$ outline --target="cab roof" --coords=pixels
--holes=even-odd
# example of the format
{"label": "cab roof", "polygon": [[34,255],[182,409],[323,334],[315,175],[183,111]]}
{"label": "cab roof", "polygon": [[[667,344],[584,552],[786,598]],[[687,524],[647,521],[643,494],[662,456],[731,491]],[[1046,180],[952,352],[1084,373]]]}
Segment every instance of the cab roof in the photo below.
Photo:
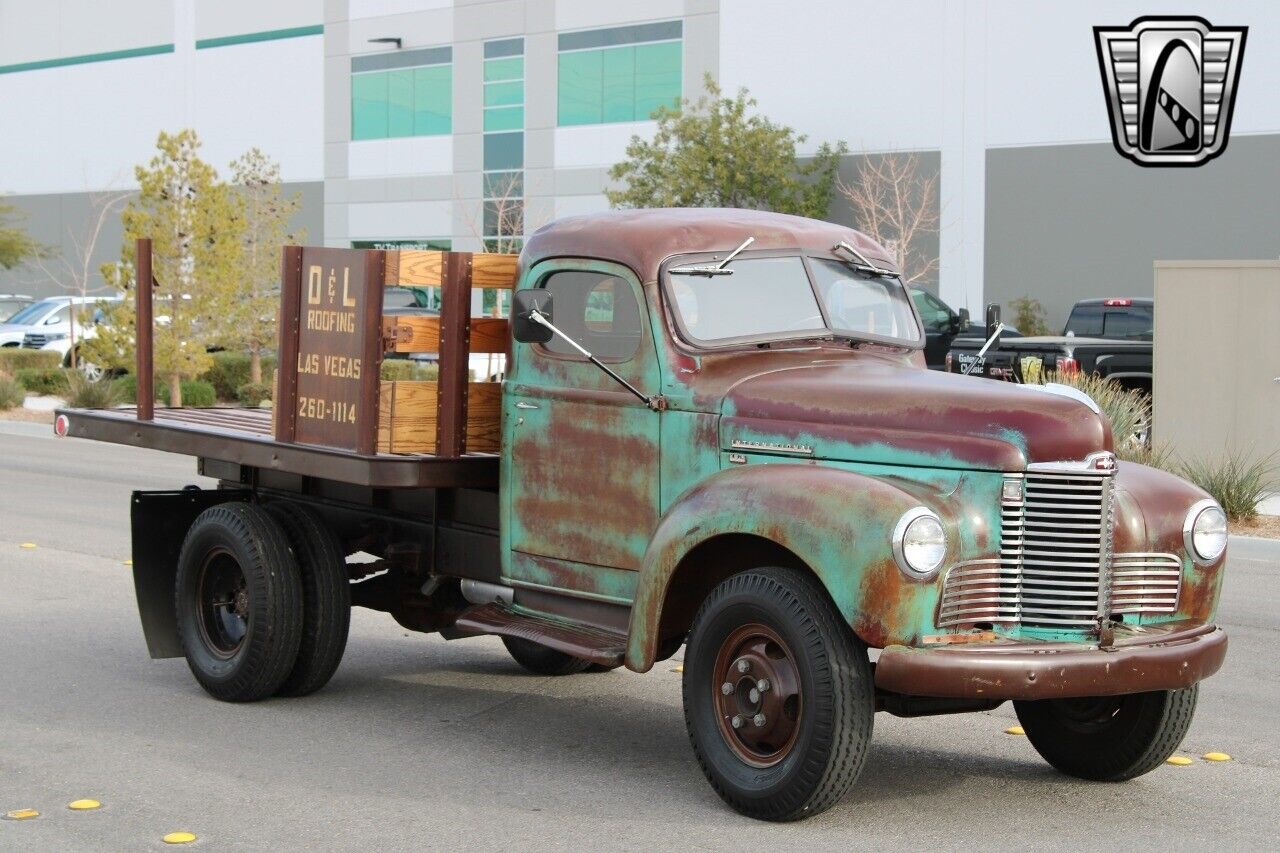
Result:
{"label": "cab roof", "polygon": [[537,230],[527,241],[521,256],[521,266],[527,268],[541,261],[559,257],[580,257],[610,261],[628,266],[644,282],[656,280],[661,263],[674,255],[714,252],[730,252],[750,236],[756,238],[748,250],[794,249],[827,253],[843,239],[869,258],[895,269],[891,255],[871,239],[851,228],[819,220],[759,210],[716,208],[657,208],[603,212],[559,219]]}

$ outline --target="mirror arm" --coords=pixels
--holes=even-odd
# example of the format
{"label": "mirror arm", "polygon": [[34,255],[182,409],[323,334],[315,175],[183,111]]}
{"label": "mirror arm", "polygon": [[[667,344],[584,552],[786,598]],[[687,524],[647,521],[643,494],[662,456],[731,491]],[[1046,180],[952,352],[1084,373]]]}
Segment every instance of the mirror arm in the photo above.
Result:
{"label": "mirror arm", "polygon": [[645,403],[648,408],[654,411],[664,411],[666,407],[666,399],[660,396],[647,396],[589,352],[569,336],[557,328],[536,308],[529,311],[529,320],[548,329],[575,349],[596,366],[625,388],[638,399]]}

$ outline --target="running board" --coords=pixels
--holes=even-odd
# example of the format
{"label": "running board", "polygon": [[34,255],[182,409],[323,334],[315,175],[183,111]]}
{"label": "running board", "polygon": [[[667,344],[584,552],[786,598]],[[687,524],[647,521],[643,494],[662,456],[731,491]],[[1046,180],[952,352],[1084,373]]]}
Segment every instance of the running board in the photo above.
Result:
{"label": "running board", "polygon": [[461,631],[521,638],[594,663],[612,667],[622,664],[627,639],[623,634],[594,627],[571,624],[549,617],[510,607],[500,603],[490,603],[470,607],[459,616],[453,627]]}

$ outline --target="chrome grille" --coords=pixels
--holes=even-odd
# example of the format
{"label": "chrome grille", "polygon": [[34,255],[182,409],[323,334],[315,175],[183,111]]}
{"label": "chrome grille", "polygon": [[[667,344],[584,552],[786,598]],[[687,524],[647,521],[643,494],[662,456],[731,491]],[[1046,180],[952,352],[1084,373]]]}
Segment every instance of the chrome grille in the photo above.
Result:
{"label": "chrome grille", "polygon": [[1024,503],[1004,516],[1014,522],[1002,544],[1002,561],[1018,560],[1021,570],[1021,621],[1024,625],[1048,627],[1089,627],[1095,625],[1099,616],[1107,612],[1099,593],[1108,589],[1106,576],[1110,562],[1110,476],[1076,472],[1064,473],[1035,472],[1025,475]]}
{"label": "chrome grille", "polygon": [[1005,478],[1022,482],[1023,499],[1002,501],[1000,558],[958,564],[946,573],[938,622],[940,626],[980,622],[1018,622],[1026,626],[1054,628],[1089,628],[1097,625],[1099,616],[1109,613],[1112,515],[1110,474],[1063,469],[1031,472]]}
{"label": "chrome grille", "polygon": [[1112,562],[1111,585],[1111,614],[1134,613],[1165,614],[1177,611],[1182,569],[1182,562],[1176,555],[1164,553],[1125,553],[1114,555]]}

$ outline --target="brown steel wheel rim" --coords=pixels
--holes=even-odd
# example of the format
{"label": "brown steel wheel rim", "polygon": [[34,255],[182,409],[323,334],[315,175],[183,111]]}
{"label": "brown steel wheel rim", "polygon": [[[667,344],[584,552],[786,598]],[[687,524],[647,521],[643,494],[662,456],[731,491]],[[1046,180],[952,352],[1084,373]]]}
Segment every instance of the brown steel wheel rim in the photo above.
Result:
{"label": "brown steel wheel rim", "polygon": [[712,692],[719,730],[730,749],[747,764],[761,768],[773,766],[785,759],[795,745],[799,730],[803,704],[799,673],[789,648],[775,630],[763,624],[753,623],[738,628],[727,636],[721,645],[712,670]]}

